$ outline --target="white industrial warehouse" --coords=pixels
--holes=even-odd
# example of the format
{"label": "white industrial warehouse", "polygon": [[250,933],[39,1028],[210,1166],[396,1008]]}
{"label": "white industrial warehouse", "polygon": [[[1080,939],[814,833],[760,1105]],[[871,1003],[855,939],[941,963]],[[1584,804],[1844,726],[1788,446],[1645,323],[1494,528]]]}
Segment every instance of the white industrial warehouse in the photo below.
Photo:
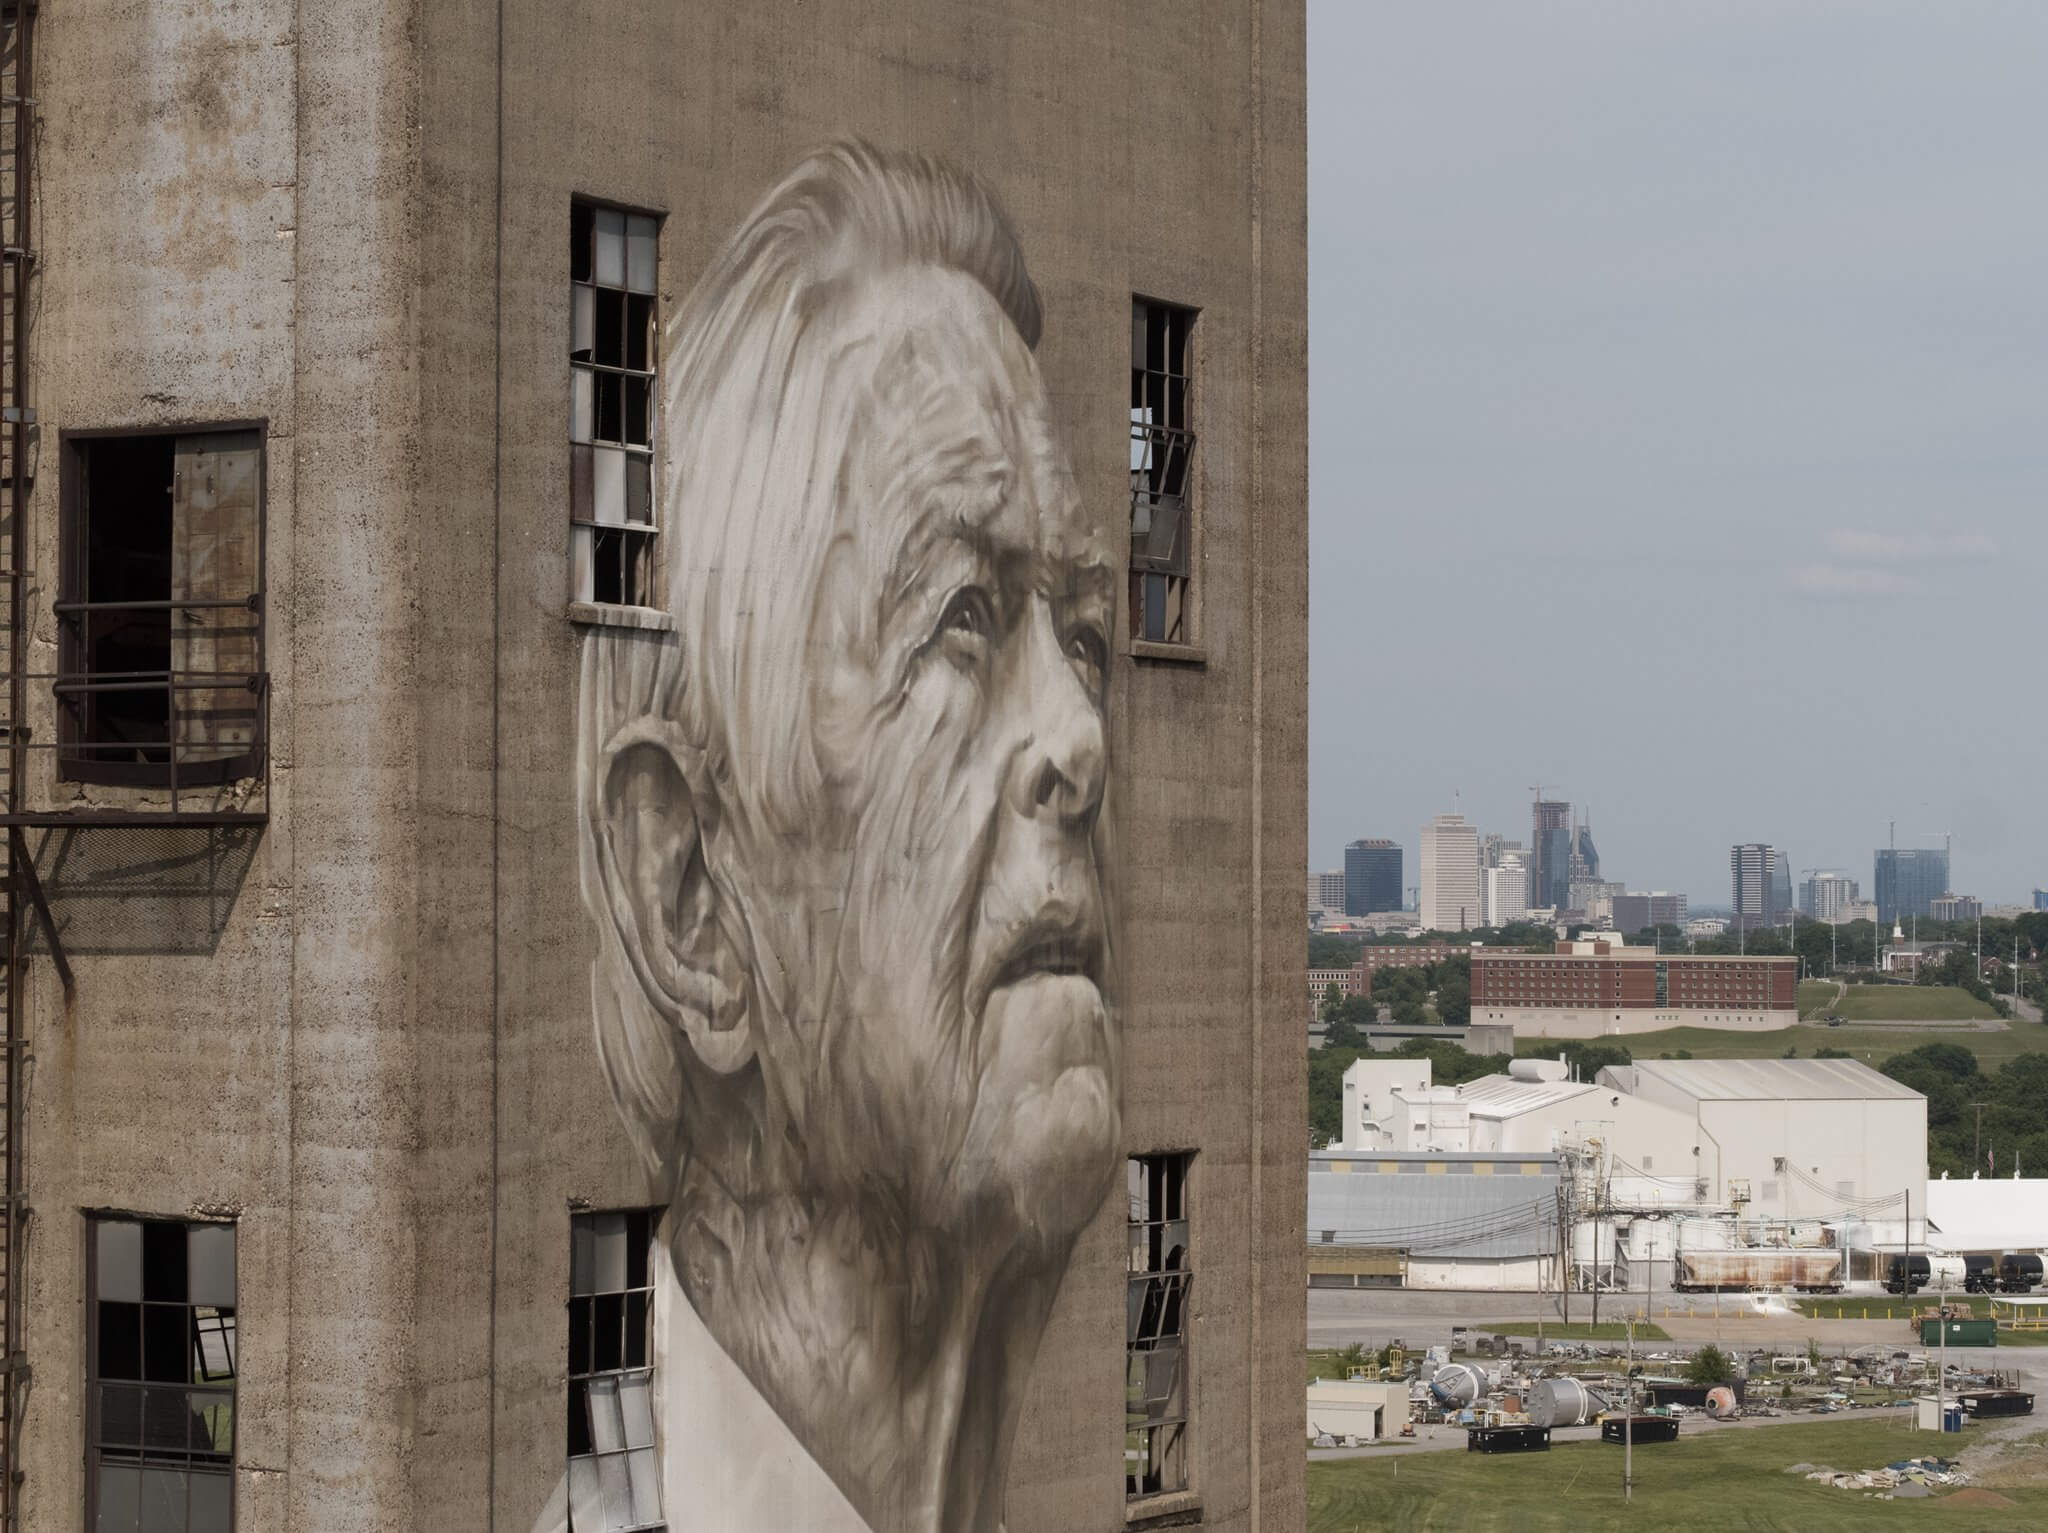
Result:
{"label": "white industrial warehouse", "polygon": [[1574,1287],[1832,1287],[1879,1275],[1883,1252],[1927,1244],[1926,1100],[1921,1094],[1853,1060],[1659,1060],[1603,1069],[1594,1081],[1573,1081],[1563,1062],[1517,1059],[1508,1072],[1454,1086],[1434,1084],[1428,1059],[1365,1057],[1345,1074],[1340,1142],[1311,1156],[1308,1201],[1311,1282],[1325,1287],[1399,1282],[1414,1288],[1553,1289],[1567,1263]]}

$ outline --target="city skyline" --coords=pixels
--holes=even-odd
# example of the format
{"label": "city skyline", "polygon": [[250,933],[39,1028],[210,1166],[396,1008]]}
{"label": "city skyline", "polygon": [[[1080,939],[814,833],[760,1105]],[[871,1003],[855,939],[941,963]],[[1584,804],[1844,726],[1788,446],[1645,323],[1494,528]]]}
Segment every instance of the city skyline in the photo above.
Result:
{"label": "city skyline", "polygon": [[1952,843],[1958,890],[2004,905],[2048,884],[2047,726],[2026,685],[2048,552],[2048,349],[2029,340],[2048,332],[2048,205],[2030,194],[2048,116],[2034,66],[2048,49],[2048,7],[1867,5],[1855,17],[1799,0],[1763,7],[1333,5],[1309,8],[1312,347],[1310,845],[1320,863],[1359,835],[1399,836],[1415,857],[1421,825],[1458,804],[1483,829],[1528,839],[1530,784],[1593,810],[1608,876],[1725,902],[1728,846],[1758,840],[1787,848],[1792,869],[1843,867],[1869,890],[1877,847]]}
{"label": "city skyline", "polygon": [[[1729,855],[1731,846],[1761,843],[1777,850],[1782,871],[1796,891],[1814,874],[1843,874],[1865,892],[1875,889],[1880,856],[1893,848],[1878,843],[1862,853],[1861,859],[1819,859],[1808,864],[1781,841],[1755,837],[1739,842],[1725,842],[1710,850],[1718,855],[1718,868],[1711,882],[1692,889],[1659,871],[1639,866],[1623,842],[1621,852],[1602,854],[1604,875],[1624,884],[1630,893],[1671,893],[1684,895],[1695,910],[1724,910],[1730,908]],[[1455,812],[1462,813],[1482,845],[1489,835],[1512,841],[1529,834],[1530,805],[1523,803],[1518,823],[1507,824],[1465,811],[1437,810],[1405,835],[1390,835],[1386,826],[1363,827],[1349,835],[1346,848],[1364,839],[1396,847],[1420,869],[1423,840],[1433,820]],[[1980,889],[1948,845],[1911,845],[1900,835],[1896,850],[1941,853],[1949,857],[1950,883],[1962,885],[1936,892],[1976,897],[1986,907],[2028,907],[2040,885],[2036,882],[2007,896]],[[1310,873],[1342,870],[1345,848],[1339,848],[1334,859],[1325,861],[1312,851]],[[1558,800],[1583,818],[1589,807],[1560,796]],[[1469,804],[1469,792],[1454,798],[1456,803]],[[1603,823],[1602,840],[1611,839]]]}

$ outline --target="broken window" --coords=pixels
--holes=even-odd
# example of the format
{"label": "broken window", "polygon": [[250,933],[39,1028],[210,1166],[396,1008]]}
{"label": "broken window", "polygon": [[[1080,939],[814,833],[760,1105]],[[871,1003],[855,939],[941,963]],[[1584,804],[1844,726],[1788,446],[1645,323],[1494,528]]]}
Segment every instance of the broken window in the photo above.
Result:
{"label": "broken window", "polygon": [[572,204],[571,299],[571,484],[573,597],[576,601],[649,606],[653,601],[653,450],[657,404],[656,259],[659,222],[656,217],[580,202]]}
{"label": "broken window", "polygon": [[1191,333],[1196,311],[1143,299],[1132,300],[1130,436],[1131,522],[1130,589],[1131,633],[1135,639],[1172,644],[1191,644],[1190,605],[1192,459],[1195,440],[1191,425]]}
{"label": "broken window", "polygon": [[230,1224],[95,1217],[89,1221],[88,1281],[93,1303],[87,1353],[87,1526],[97,1533],[227,1533],[231,1530],[236,1390],[236,1229]]}
{"label": "broken window", "polygon": [[239,430],[77,436],[66,438],[65,526],[59,602],[59,756],[69,780],[175,788],[225,782],[258,774],[263,743],[263,442],[260,430]]}
{"label": "broken window", "polygon": [[653,1214],[646,1211],[577,1214],[572,1221],[567,1443],[570,1529],[577,1533],[664,1529],[653,1423],[652,1295]]}
{"label": "broken window", "polygon": [[1125,1485],[1127,1499],[1187,1488],[1188,1352],[1188,1301],[1192,1276],[1186,1203],[1187,1172],[1193,1156],[1184,1153],[1133,1157],[1127,1163],[1129,1205],[1128,1230]]}

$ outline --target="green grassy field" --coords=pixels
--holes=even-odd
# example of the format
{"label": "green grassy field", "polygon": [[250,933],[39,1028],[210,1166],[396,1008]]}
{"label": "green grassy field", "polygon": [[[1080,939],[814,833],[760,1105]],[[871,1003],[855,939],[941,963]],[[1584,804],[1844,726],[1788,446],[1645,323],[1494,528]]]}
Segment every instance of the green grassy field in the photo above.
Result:
{"label": "green grassy field", "polygon": [[1661,1533],[1719,1533],[1723,1530],[1946,1529],[2039,1526],[2048,1516],[2048,1485],[2002,1486],[2011,1507],[1984,1506],[1977,1494],[1951,1506],[1946,1493],[1924,1500],[1881,1501],[1784,1472],[1798,1462],[1855,1472],[1938,1449],[1949,1457],[1987,1428],[1941,1439],[1909,1429],[1902,1411],[1893,1419],[1800,1423],[1712,1431],[1696,1430],[1673,1444],[1639,1448],[1634,1455],[1635,1487],[1633,1505],[1623,1505],[1620,1448],[1597,1442],[1562,1443],[1543,1454],[1496,1456],[1449,1450],[1384,1458],[1309,1462],[1307,1469],[1309,1533],[1376,1533],[1380,1530],[1555,1530],[1657,1529]]}
{"label": "green grassy field", "polygon": [[1807,980],[1799,982],[1797,986],[1796,1003],[1799,1015],[1804,1021],[1825,1013],[1832,1007],[1837,988],[1832,982]]}
{"label": "green grassy field", "polygon": [[[1586,1341],[1595,1340],[1625,1342],[1629,1336],[1626,1324],[1603,1322],[1597,1325],[1582,1323],[1545,1322],[1541,1331],[1544,1341]],[[1539,1330],[1535,1321],[1492,1323],[1481,1328],[1484,1332],[1521,1337],[1534,1337]],[[1669,1340],[1667,1334],[1655,1323],[1637,1323],[1634,1334],[1638,1342]]]}
{"label": "green grassy field", "polygon": [[[1793,1048],[1799,1057],[1811,1057],[1823,1046],[1843,1051],[1873,1066],[1894,1055],[1934,1042],[1958,1045],[1974,1053],[1987,1073],[2023,1052],[2048,1052],[2048,1030],[2032,1023],[2016,1023],[2012,1028],[1998,1031],[1801,1025],[1764,1032],[1740,1032],[1703,1028],[1679,1028],[1626,1036],[1613,1040],[1627,1047],[1634,1059],[1652,1059],[1684,1051],[1698,1058],[1779,1058]],[[1518,1054],[1554,1057],[1560,1046],[1556,1040],[1527,1038],[1517,1040]]]}
{"label": "green grassy field", "polygon": [[1850,985],[1845,988],[1842,1000],[1831,1009],[1848,1023],[1863,1021],[1953,1021],[1992,1018],[1998,1014],[1989,1006],[1959,988],[1909,985]]}

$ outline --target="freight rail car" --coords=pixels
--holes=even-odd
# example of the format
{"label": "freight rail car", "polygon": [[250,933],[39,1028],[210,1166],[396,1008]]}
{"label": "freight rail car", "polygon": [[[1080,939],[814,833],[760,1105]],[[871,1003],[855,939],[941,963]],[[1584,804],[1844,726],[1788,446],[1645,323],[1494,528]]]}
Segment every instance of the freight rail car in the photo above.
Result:
{"label": "freight rail car", "polygon": [[1787,1289],[1811,1293],[1836,1293],[1843,1289],[1843,1258],[1840,1250],[1769,1247],[1680,1251],[1675,1258],[1673,1287],[1680,1292],[1748,1291],[1754,1289]]}

